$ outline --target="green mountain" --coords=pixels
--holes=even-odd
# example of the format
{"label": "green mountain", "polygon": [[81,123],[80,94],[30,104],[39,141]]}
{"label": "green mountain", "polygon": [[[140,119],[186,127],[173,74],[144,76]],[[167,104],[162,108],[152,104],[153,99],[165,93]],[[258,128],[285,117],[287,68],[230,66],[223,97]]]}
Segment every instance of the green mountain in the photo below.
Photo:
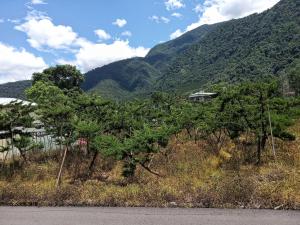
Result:
{"label": "green mountain", "polygon": [[[247,17],[211,25],[204,25],[184,34],[178,38],[156,46],[143,58],[133,58],[120,61],[92,70],[85,74],[85,81],[82,87],[85,91],[94,92],[108,98],[124,100],[136,97],[146,96],[155,91],[162,91],[184,93],[190,92],[220,82],[240,82],[246,80],[256,80],[265,77],[281,77],[286,80],[287,72],[300,62],[300,0],[281,0],[276,6],[260,14],[254,14]],[[20,83],[0,85],[0,96],[17,97],[23,95],[23,86],[30,85],[30,81],[25,81],[24,85]]]}
{"label": "green mountain", "polygon": [[83,89],[94,92],[108,98],[117,98],[119,95],[123,99],[130,98],[135,94],[143,92],[144,93],[148,92],[155,83],[156,79],[161,76],[160,72],[142,58],[134,58],[130,59],[119,61],[93,70],[85,74],[85,81],[82,86]]}
{"label": "green mountain", "polygon": [[0,84],[0,97],[5,98],[14,98],[25,99],[25,89],[26,89],[30,87],[32,83],[30,80],[23,80],[25,81],[9,82],[11,83]]}
{"label": "green mountain", "polygon": [[242,19],[228,21],[219,25],[198,42],[178,56],[173,62],[166,73],[165,72],[156,86],[164,90],[180,90],[185,91],[209,83],[214,83],[223,81],[232,82],[239,82],[245,80],[254,80],[270,76],[284,76],[286,71],[295,60],[300,57],[300,0],[283,0],[271,9],[259,14],[255,14]]}
{"label": "green mountain", "polygon": [[270,76],[285,76],[287,70],[300,55],[300,0],[282,0],[271,9],[259,14],[254,14],[247,17],[212,25],[204,25],[183,35],[177,39],[155,46],[145,58],[134,58],[113,63],[90,71],[85,76],[86,80],[83,88],[88,91],[93,91],[107,97],[121,99],[144,95],[156,90],[165,91],[174,91],[182,93],[198,89],[209,84],[220,82],[239,82],[245,80],[254,80]]}

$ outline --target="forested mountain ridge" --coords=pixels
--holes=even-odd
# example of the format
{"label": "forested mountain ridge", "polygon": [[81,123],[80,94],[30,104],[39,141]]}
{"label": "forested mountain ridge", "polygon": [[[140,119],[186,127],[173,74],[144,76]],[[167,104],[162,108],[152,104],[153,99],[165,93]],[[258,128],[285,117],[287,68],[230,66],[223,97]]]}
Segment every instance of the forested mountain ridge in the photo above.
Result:
{"label": "forested mountain ridge", "polygon": [[197,43],[179,55],[158,83],[157,87],[165,91],[175,89],[190,90],[193,84],[200,86],[207,83],[211,83],[223,81],[232,82],[237,82],[245,80],[255,80],[267,76],[284,76],[286,71],[300,55],[300,1],[294,0],[283,0],[271,9],[259,14],[255,14],[242,19],[234,20],[226,22],[218,26]]}
{"label": "forested mountain ridge", "polygon": [[[238,82],[246,80],[254,80],[269,76],[286,77],[286,71],[293,67],[300,55],[300,0],[282,0],[272,8],[260,14],[254,14],[247,17],[212,25],[204,25],[173,40],[156,46],[151,50],[145,58],[131,59],[110,64],[87,73],[84,89],[107,95],[107,90],[111,90],[110,97],[117,98],[123,98],[127,93],[131,96],[156,90],[169,92],[174,91],[181,93],[198,89],[208,84],[220,82]],[[107,87],[107,77],[110,77],[110,86]],[[133,65],[138,66],[138,70],[133,69]],[[136,84],[128,87],[128,82]],[[115,89],[109,88],[113,82]],[[93,88],[89,88],[89,84],[94,84]]]}
{"label": "forested mountain ridge", "polygon": [[0,97],[14,98],[25,99],[25,89],[29,88],[31,86],[32,82],[29,80],[22,80],[24,81],[11,82],[3,84],[0,84]]}
{"label": "forested mountain ridge", "polygon": [[85,81],[82,86],[83,90],[92,91],[105,97],[110,98],[114,98],[118,96],[122,97],[122,99],[126,98],[130,98],[132,93],[141,92],[147,92],[153,86],[156,79],[161,76],[160,72],[148,63],[142,58],[133,58],[120,61],[92,70],[85,74]]}
{"label": "forested mountain ridge", "polygon": [[119,98],[124,99],[133,97],[139,94],[146,95],[152,92],[155,84],[162,74],[170,65],[172,61],[176,56],[178,54],[189,48],[193,44],[197,42],[216,26],[214,25],[206,25],[194,30],[174,40],[160,44],[151,49],[145,58],[135,58],[123,60],[89,71],[85,76],[85,81],[82,87],[83,89],[97,93],[105,97],[112,98]]}
{"label": "forested mountain ridge", "polygon": [[237,19],[212,25],[204,25],[189,32],[176,39],[158,45],[151,49],[145,58],[135,58],[118,61],[90,71],[85,74],[85,81],[82,86],[85,91],[94,92],[106,98],[119,99],[129,99],[134,97],[145,96],[155,91],[186,93],[202,88],[208,85],[220,82],[227,82],[231,83],[257,79],[273,76],[287,80],[287,72],[300,65],[300,0],[281,0],[276,6],[260,14],[254,14],[241,19]]}
{"label": "forested mountain ridge", "polygon": [[198,42],[202,39],[219,24],[214,24],[216,25],[204,25],[185,34],[173,40],[157,45],[149,51],[145,58],[145,61],[152,65],[156,68],[161,70],[162,71],[169,66],[171,66],[169,64],[172,60],[172,59],[176,58],[176,55],[181,53],[185,51],[187,49],[194,44]]}

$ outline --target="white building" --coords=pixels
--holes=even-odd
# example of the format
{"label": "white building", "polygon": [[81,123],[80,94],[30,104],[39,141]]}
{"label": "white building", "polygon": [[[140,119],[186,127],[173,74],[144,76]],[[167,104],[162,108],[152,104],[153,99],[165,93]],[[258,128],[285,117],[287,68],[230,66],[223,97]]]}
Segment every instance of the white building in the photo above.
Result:
{"label": "white building", "polygon": [[30,105],[28,104],[36,105],[36,103],[32,103],[28,101],[23,100],[14,98],[0,98],[0,105],[8,105],[8,104],[16,102],[17,103],[21,103],[21,101],[23,105]]}
{"label": "white building", "polygon": [[190,95],[189,94],[189,99],[193,101],[196,101],[203,102],[207,100],[211,99],[217,96],[217,93],[212,93],[201,91]]}

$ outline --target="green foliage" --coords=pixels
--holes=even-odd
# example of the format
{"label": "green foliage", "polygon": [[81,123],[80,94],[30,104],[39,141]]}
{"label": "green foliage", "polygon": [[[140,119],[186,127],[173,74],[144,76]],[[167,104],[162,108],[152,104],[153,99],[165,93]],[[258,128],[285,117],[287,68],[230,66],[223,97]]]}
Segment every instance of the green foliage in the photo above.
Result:
{"label": "green foliage", "polygon": [[10,139],[9,146],[2,150],[8,150],[14,147],[18,149],[21,156],[23,157],[24,161],[26,161],[26,152],[31,150],[37,146],[32,140],[29,135],[22,132],[19,132],[14,129],[17,127],[28,128],[32,127],[32,123],[34,119],[33,114],[35,107],[30,104],[28,105],[24,104],[21,102],[12,102],[9,104],[0,106],[0,131],[8,131],[8,137],[5,137]]}
{"label": "green foliage", "polygon": [[128,97],[134,97],[129,93],[134,92],[139,93],[145,96],[145,94],[150,92],[155,80],[160,74],[160,72],[148,63],[141,58],[134,58],[132,59],[124,60],[107,65],[100,68],[95,69],[85,74],[85,81],[82,86],[83,89],[99,94],[104,97],[117,100],[121,100],[128,99]]}
{"label": "green foliage", "polygon": [[114,156],[119,159],[121,158],[118,158],[120,150],[120,143],[118,139],[115,136],[111,135],[99,135],[94,138],[92,143],[92,147],[103,154],[104,156],[109,157]]}
{"label": "green foliage", "polygon": [[289,114],[294,107],[299,108],[298,104],[292,104],[293,100],[281,97],[279,91],[279,83],[276,81],[271,81],[251,83],[247,82],[236,86],[227,87],[219,96],[219,113],[215,120],[215,126],[219,129],[225,129],[231,139],[236,139],[246,132],[249,132],[255,135],[257,142],[257,151],[258,163],[260,160],[261,152],[264,150],[267,140],[271,134],[271,126],[274,136],[282,139],[293,140],[294,136],[286,131],[287,127],[293,123],[293,117],[289,116]]}
{"label": "green foliage", "polygon": [[298,60],[298,62],[293,68],[292,66],[291,72],[290,70],[288,74],[289,82],[289,83],[291,87],[295,92],[296,96],[300,96],[300,60]]}
{"label": "green foliage", "polygon": [[37,81],[32,87],[26,90],[27,97],[31,100],[38,104],[38,108],[36,112],[40,118],[46,128],[48,133],[57,137],[57,141],[62,145],[62,142],[65,141],[70,142],[71,134],[74,130],[72,126],[72,120],[75,113],[74,109],[75,105],[73,101],[73,98],[76,92],[69,91],[66,95],[63,90],[49,82]]}
{"label": "green foliage", "polygon": [[86,143],[88,156],[93,152],[93,157],[88,170],[92,172],[98,155],[115,159],[123,162],[123,175],[127,177],[134,177],[136,168],[140,166],[155,175],[160,176],[160,174],[152,170],[151,165],[153,157],[167,147],[171,138],[185,130],[193,140],[204,139],[210,141],[212,149],[216,152],[220,151],[225,137],[237,141],[245,134],[254,136],[253,144],[257,146],[257,159],[260,163],[261,152],[265,149],[266,142],[271,134],[271,125],[274,136],[287,140],[293,140],[294,136],[286,131],[287,127],[294,123],[293,119],[299,116],[298,112],[300,103],[298,98],[284,98],[280,91],[280,82],[276,79],[265,79],[260,82],[245,82],[238,85],[223,83],[213,86],[214,91],[218,93],[217,97],[208,102],[190,102],[180,96],[158,92],[153,93],[150,98],[142,100],[137,99],[129,102],[114,102],[105,100],[98,96],[87,94],[73,88],[67,91],[49,81],[37,81],[27,92],[28,98],[38,103],[38,114],[50,133],[56,136],[62,145],[70,146],[77,140],[83,139]]}
{"label": "green foliage", "polygon": [[299,41],[300,26],[298,13],[299,11],[299,4],[294,0],[282,0],[270,10],[265,11],[261,14],[255,14],[242,19],[225,22],[218,25],[196,44],[189,48],[177,57],[157,85],[168,91],[179,89],[186,92],[194,87],[198,88],[208,83],[217,83],[226,81],[232,83],[250,80],[255,80],[271,76],[279,77],[284,71],[290,65],[299,57]]}
{"label": "green foliage", "polygon": [[21,102],[14,101],[16,102],[12,102],[9,104],[0,106],[0,129],[3,130],[10,130],[12,133],[12,129],[19,126],[30,127],[33,121],[33,118],[31,113],[34,111],[35,106],[34,106],[30,104],[26,105]]}
{"label": "green foliage", "polygon": [[67,65],[57,65],[57,66],[46,69],[41,73],[34,73],[33,76],[33,84],[34,84],[39,81],[48,82],[50,82],[61,89],[65,89],[69,90],[75,88],[79,88],[81,84],[83,81],[83,76],[79,70],[77,70],[75,66]]}
{"label": "green foliage", "polygon": [[[254,14],[244,18],[211,25],[205,25],[186,33],[178,38],[156,46],[151,50],[145,58],[133,58],[115,62],[93,70],[85,74],[85,81],[81,86],[83,90],[98,94],[105,98],[119,101],[150,97],[153,92],[159,91],[168,92],[187,93],[222,82],[233,83],[262,80],[267,77],[288,79],[291,86],[299,96],[298,69],[300,53],[299,49],[300,25],[298,12],[300,11],[297,0],[281,0],[275,7],[260,14]],[[82,77],[77,68],[67,65],[49,68],[42,73],[36,73],[33,77],[33,83],[40,80],[52,82],[64,90],[81,85]]]}
{"label": "green foliage", "polygon": [[[145,58],[135,58],[113,63],[86,73],[86,81],[83,85],[84,90],[98,93],[105,97],[120,100],[127,100],[135,97],[143,98],[156,91],[185,93],[214,84],[222,82],[233,83],[240,83],[246,81],[255,81],[270,77],[287,77],[288,73],[287,68],[293,67],[295,61],[299,58],[300,24],[298,12],[300,11],[299,5],[296,0],[283,0],[271,9],[259,14],[255,14],[241,19],[233,20],[213,25],[205,25],[185,34],[178,38],[154,47]],[[290,83],[296,87],[300,86],[295,81],[296,77],[292,75]]]}

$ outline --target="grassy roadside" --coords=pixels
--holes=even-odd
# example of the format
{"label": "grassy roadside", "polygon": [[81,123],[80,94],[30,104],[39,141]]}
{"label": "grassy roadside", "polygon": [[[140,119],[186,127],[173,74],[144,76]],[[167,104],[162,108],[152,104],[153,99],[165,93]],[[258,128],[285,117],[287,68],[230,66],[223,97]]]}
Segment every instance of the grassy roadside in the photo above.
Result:
{"label": "grassy roadside", "polygon": [[[264,163],[258,167],[247,161],[252,152],[244,149],[242,150],[235,144],[228,141],[218,154],[212,153],[210,145],[205,141],[197,142],[186,140],[183,134],[180,141],[174,139],[168,149],[167,156],[161,154],[153,159],[153,169],[164,176],[159,178],[140,168],[137,169],[136,179],[129,181],[121,177],[121,165],[116,162],[105,164],[100,158],[97,163],[97,168],[92,179],[85,181],[81,179],[73,179],[75,173],[79,173],[87,168],[87,163],[80,161],[80,157],[76,158],[82,167],[76,169],[67,164],[64,174],[64,178],[61,188],[56,191],[55,184],[55,178],[58,168],[57,160],[52,159],[45,161],[33,162],[25,166],[24,170],[17,172],[9,178],[0,178],[0,204],[5,205],[69,206],[130,206],[167,207],[202,207],[257,208],[300,209],[300,121],[289,130],[297,136],[296,141],[290,142],[276,141],[277,157],[276,162],[272,157],[271,151],[268,147],[263,156]],[[68,157],[77,157],[73,155]]]}

